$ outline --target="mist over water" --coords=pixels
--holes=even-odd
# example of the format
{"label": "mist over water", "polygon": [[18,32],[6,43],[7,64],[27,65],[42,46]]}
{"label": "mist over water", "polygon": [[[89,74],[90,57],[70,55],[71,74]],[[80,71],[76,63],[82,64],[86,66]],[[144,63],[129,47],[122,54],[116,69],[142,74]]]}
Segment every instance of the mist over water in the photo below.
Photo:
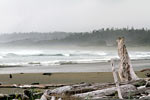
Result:
{"label": "mist over water", "polygon": [[[46,66],[57,65],[73,64],[90,63],[108,62],[111,58],[118,58],[117,50],[111,50],[104,48],[100,50],[99,48],[93,50],[79,49],[49,49],[51,48],[43,49],[35,49],[31,48],[33,49],[5,49],[0,50],[0,65],[10,65],[27,66]],[[145,51],[139,50],[141,51],[136,50],[132,50],[128,52],[131,58],[131,60],[146,59],[150,59],[150,53],[149,51]]]}
{"label": "mist over water", "polygon": [[[126,44],[131,60],[136,62],[133,67],[138,70],[144,68],[146,68],[150,66],[150,53],[149,42],[150,44],[149,34],[150,30],[144,29],[124,28],[120,29],[116,28],[115,30],[114,28],[108,29],[110,28],[104,29],[103,28],[99,30],[94,30],[88,33],[72,33],[60,32],[46,33],[38,32],[22,33],[4,34],[0,36],[0,66],[1,70],[0,73],[26,73],[59,72],[102,72],[111,71],[110,60],[112,58],[119,58],[117,52],[117,46],[116,39],[119,37],[125,37],[126,41]],[[140,37],[142,33],[142,38]]]}
{"label": "mist over water", "polygon": [[[26,48],[18,48],[14,47],[16,48],[6,48],[0,49],[0,74],[19,73],[43,73],[48,72],[52,73],[61,72],[110,72],[111,68],[109,60],[112,58],[118,58],[117,49],[113,47],[114,48],[108,47],[99,48],[97,47],[89,47],[71,48],[67,47],[61,48]],[[136,71],[145,68],[149,68],[150,64],[149,62],[150,60],[150,52],[147,50],[145,50],[137,48],[129,48],[129,55],[131,58],[131,62],[132,60],[133,67]],[[115,66],[118,67],[118,65]]]}

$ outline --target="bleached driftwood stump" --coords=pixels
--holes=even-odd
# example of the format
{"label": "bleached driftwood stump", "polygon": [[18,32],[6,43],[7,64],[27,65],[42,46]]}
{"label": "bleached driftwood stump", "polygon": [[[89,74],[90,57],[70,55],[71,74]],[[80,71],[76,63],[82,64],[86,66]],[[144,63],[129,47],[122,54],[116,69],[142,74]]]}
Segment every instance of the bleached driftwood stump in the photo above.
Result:
{"label": "bleached driftwood stump", "polygon": [[118,48],[118,54],[120,58],[120,64],[118,74],[119,72],[119,76],[121,80],[121,81],[125,81],[138,80],[139,79],[135,73],[132,67],[130,60],[130,58],[127,51],[125,44],[125,39],[123,37],[119,37],[117,40]]}
{"label": "bleached driftwood stump", "polygon": [[119,99],[123,99],[120,88],[119,83],[119,81],[117,76],[117,72],[115,66],[114,59],[111,59],[111,63],[113,75],[114,79],[117,89]]}

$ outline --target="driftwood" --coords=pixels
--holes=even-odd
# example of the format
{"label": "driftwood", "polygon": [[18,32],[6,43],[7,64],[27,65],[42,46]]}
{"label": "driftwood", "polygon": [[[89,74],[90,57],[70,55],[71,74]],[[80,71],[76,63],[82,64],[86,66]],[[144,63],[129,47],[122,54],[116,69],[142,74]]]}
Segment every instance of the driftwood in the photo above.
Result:
{"label": "driftwood", "polygon": [[46,84],[32,85],[27,85],[13,84],[12,85],[6,84],[2,84],[1,86],[0,84],[0,88],[18,88],[29,89],[33,88],[46,89],[53,87],[59,87],[66,86],[66,84]]}
{"label": "driftwood", "polygon": [[[59,87],[53,89],[49,89],[44,92],[33,93],[38,96],[35,97],[39,97],[40,95],[41,99],[39,100],[50,100],[55,97],[56,98],[55,100],[61,99],[64,100],[77,100],[71,98],[76,98],[80,97],[84,99],[88,98],[87,97],[91,100],[105,100],[104,98],[117,98],[117,89],[115,85],[115,83],[94,83],[90,84],[86,83],[83,83],[79,84],[75,84]],[[134,98],[139,98],[143,96],[143,94],[147,97],[150,93],[150,84],[144,80],[135,80],[137,81],[124,82],[119,84],[122,95],[124,99],[128,99],[129,96],[136,97]],[[6,95],[2,95],[3,98],[6,97]],[[68,97],[72,99],[66,99],[66,97],[68,98]],[[15,85],[12,85],[10,86],[15,87]],[[8,98],[9,96],[9,95],[7,96]],[[13,97],[11,96],[10,96],[11,98]],[[107,100],[109,99],[105,99]],[[119,100],[118,98],[117,100]]]}
{"label": "driftwood", "polygon": [[125,44],[125,41],[123,37],[119,37],[121,38],[118,38],[117,42],[118,44],[118,54],[120,58],[120,60],[119,73],[118,71],[121,81],[125,81],[138,80],[139,79],[135,73],[132,67],[129,55],[128,54]]}
{"label": "driftwood", "polygon": [[150,69],[148,68],[146,69],[144,69],[139,72],[141,72],[150,71]]}
{"label": "driftwood", "polygon": [[113,87],[116,85],[113,83],[105,83],[101,84],[99,83],[91,84],[87,84],[87,86],[85,82],[85,85],[80,84],[76,85],[73,85],[73,86],[72,90],[69,90],[63,93],[67,95],[72,95],[76,94],[89,92],[93,91],[107,88]]}
{"label": "driftwood", "polygon": [[[115,87],[111,87],[113,88],[108,88],[100,90],[98,90],[90,92],[78,94],[73,95],[76,97],[86,98],[87,97],[93,98],[94,97],[101,97],[102,99],[103,96],[107,96],[115,94],[117,92],[117,88]],[[136,87],[132,85],[124,85],[120,86],[122,92],[128,92],[126,91],[136,90]]]}
{"label": "driftwood", "polygon": [[115,67],[114,59],[111,59],[111,63],[113,74],[114,79],[117,89],[119,99],[123,99],[120,88],[119,83],[118,76],[117,78],[117,73]]}
{"label": "driftwood", "polygon": [[[51,90],[47,90],[45,93],[50,96],[58,94],[63,95],[73,95],[74,97],[78,97],[87,98],[85,97],[89,96],[93,98],[103,98],[104,96],[108,96],[115,95],[117,91],[117,87],[116,89],[114,82],[113,84],[108,83],[110,84],[100,84],[96,83],[98,84],[90,84],[92,85],[84,84],[79,84],[75,85],[67,86],[62,87]],[[136,88],[137,84],[139,84],[138,82],[143,82],[139,80],[136,81],[130,82],[130,84],[125,83],[121,83],[121,84],[125,84],[126,85],[121,85],[120,88],[122,94],[127,93],[132,91],[136,91],[138,89]],[[141,85],[145,85],[146,84],[141,84]],[[139,86],[141,86],[139,85],[137,85]]]}

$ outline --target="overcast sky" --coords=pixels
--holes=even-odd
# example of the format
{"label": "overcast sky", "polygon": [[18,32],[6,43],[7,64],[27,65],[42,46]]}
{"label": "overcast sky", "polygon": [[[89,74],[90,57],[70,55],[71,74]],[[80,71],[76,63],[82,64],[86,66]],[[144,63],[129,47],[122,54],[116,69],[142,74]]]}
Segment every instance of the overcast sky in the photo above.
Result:
{"label": "overcast sky", "polygon": [[129,27],[133,26],[136,28],[140,28],[145,27],[150,28],[150,0],[0,0],[0,32],[29,32],[33,31],[44,32],[60,31],[73,32],[88,31],[92,31],[93,29],[97,29],[109,27],[120,27],[118,28],[130,26]]}

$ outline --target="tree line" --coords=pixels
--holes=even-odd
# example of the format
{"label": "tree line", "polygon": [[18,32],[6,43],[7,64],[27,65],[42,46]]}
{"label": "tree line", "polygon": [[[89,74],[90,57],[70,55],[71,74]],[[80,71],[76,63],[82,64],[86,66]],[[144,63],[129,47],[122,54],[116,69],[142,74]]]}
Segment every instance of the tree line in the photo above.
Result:
{"label": "tree line", "polygon": [[150,30],[142,28],[143,29],[136,29],[132,28],[128,29],[129,28],[120,28],[122,29],[114,28],[116,29],[112,28],[107,28],[105,29],[103,28],[98,30],[94,30],[91,32],[86,32],[82,33],[82,32],[77,34],[77,33],[70,34],[68,37],[64,37],[66,38],[59,40],[64,42],[66,43],[80,45],[91,45],[95,46],[97,45],[112,46],[116,45],[116,39],[119,37],[125,37],[126,39],[126,41],[127,45],[132,46],[139,46],[137,45],[149,46],[150,44]]}
{"label": "tree line", "polygon": [[[88,46],[115,46],[116,44],[116,39],[119,37],[125,37],[126,41],[126,44],[129,46],[138,46],[140,45],[145,46],[149,46],[150,44],[150,31],[149,29],[141,28],[143,29],[125,28],[102,28],[98,30],[94,30],[90,32],[44,32],[46,33],[40,32],[21,33],[5,34],[1,35],[0,38],[0,43],[7,43],[11,44],[11,43],[15,44],[19,43],[20,44],[27,44],[29,43],[31,45],[52,45],[69,45]],[[31,41],[32,43],[29,42]],[[21,41],[23,42],[20,42]]]}

